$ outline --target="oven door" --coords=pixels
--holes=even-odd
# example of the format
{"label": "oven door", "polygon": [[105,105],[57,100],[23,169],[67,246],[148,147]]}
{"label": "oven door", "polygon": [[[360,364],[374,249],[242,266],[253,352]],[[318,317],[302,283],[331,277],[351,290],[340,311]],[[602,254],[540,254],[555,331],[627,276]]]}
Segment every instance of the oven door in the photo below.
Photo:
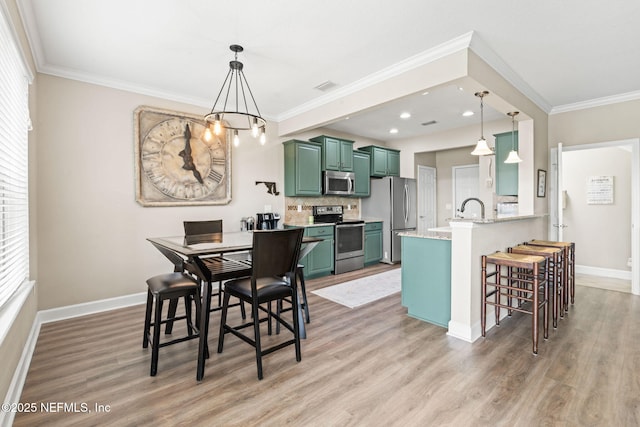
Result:
{"label": "oven door", "polygon": [[353,195],[354,193],[355,174],[351,172],[326,171],[324,172],[323,187],[323,193],[327,195]]}
{"label": "oven door", "polygon": [[362,256],[364,255],[364,223],[357,224],[338,224],[335,228],[336,233],[335,238],[335,259],[339,260]]}

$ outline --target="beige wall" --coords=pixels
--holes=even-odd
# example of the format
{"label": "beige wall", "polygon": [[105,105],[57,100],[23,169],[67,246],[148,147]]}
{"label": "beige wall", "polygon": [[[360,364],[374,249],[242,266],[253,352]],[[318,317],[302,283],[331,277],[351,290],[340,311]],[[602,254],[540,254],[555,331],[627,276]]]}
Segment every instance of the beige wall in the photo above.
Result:
{"label": "beige wall", "polygon": [[559,142],[566,146],[579,145],[600,142],[614,141],[640,137],[640,100],[631,101],[557,114],[549,115],[549,147],[556,147]]}
{"label": "beige wall", "polygon": [[222,218],[225,231],[239,230],[241,217],[263,211],[266,204],[271,205],[274,212],[283,212],[283,196],[268,195],[264,185],[255,186],[255,181],[274,181],[283,189],[283,154],[281,142],[275,135],[274,126],[268,126],[268,142],[264,147],[252,140],[244,140],[232,153],[232,203],[223,206],[173,207],[142,207],[135,201],[133,112],[140,104],[198,114],[204,112],[189,106],[126,92],[45,75],[38,75],[38,119],[33,126],[38,130],[37,175],[38,202],[37,207],[39,309],[46,309],[142,292],[146,278],[168,269],[168,262],[144,239],[148,237],[182,234],[182,220]]}

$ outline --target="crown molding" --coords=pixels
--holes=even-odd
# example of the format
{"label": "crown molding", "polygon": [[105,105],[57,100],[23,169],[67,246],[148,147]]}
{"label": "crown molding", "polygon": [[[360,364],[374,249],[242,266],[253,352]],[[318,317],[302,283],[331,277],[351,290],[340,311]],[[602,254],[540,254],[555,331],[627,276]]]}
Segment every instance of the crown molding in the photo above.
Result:
{"label": "crown molding", "polygon": [[640,91],[634,91],[621,94],[598,98],[590,100],[557,106],[552,108],[550,115],[563,113],[592,108],[625,102],[629,101],[640,100]]}
{"label": "crown molding", "polygon": [[278,115],[277,121],[282,121],[296,116],[367,88],[389,79],[457,52],[461,50],[469,48],[474,33],[472,31],[458,37],[415,55],[356,81],[350,84],[344,86]]}

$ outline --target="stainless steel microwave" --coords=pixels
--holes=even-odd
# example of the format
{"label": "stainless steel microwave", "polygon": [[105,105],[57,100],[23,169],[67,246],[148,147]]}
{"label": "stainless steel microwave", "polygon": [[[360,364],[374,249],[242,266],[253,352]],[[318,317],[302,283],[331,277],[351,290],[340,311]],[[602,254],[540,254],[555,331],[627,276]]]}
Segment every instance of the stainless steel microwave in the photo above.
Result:
{"label": "stainless steel microwave", "polygon": [[323,194],[328,195],[353,195],[355,190],[355,174],[352,172],[328,171],[323,171]]}

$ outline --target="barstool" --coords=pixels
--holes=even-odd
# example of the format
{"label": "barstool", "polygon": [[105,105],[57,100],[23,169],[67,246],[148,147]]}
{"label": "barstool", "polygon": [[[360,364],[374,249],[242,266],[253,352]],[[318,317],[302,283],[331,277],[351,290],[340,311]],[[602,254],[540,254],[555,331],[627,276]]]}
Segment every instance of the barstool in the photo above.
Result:
{"label": "barstool", "polygon": [[[190,276],[181,272],[174,272],[155,276],[147,280],[148,290],[145,318],[143,342],[143,348],[147,348],[150,341],[152,348],[150,375],[155,376],[157,372],[157,368],[159,348],[200,337],[199,332],[192,319],[191,303],[195,301],[196,313],[196,320],[200,318],[200,287],[198,281]],[[172,323],[178,320],[186,320],[187,330],[188,335],[160,343],[161,324]],[[184,297],[185,311],[185,316],[176,316],[170,312],[166,319],[162,321],[162,309],[164,300],[176,300]],[[151,322],[152,316],[153,311],[154,322]],[[149,331],[153,326],[153,334]]]}
{"label": "barstool", "polygon": [[551,298],[551,303],[553,306],[553,310],[547,310],[553,312],[553,327],[557,328],[558,315],[564,318],[564,310],[559,310],[560,301],[563,301],[564,289],[562,278],[563,270],[561,264],[562,248],[545,247],[528,245],[519,245],[508,249],[508,252],[516,254],[533,255],[541,256],[545,258],[545,264],[544,271],[540,273],[545,275]]}
{"label": "barstool", "polygon": [[563,298],[564,310],[568,312],[569,298],[570,295],[571,304],[575,303],[575,242],[559,242],[534,239],[528,242],[525,242],[525,244],[537,246],[555,247],[563,249],[563,256],[564,260],[563,264],[564,272],[564,282],[566,291]]}
{"label": "barstool", "polygon": [[[513,310],[532,315],[532,331],[533,353],[538,354],[539,320],[539,311],[542,307],[543,315],[543,325],[544,339],[548,338],[548,289],[545,278],[541,278],[540,271],[544,266],[545,257],[501,252],[497,252],[490,255],[482,255],[481,260],[482,267],[481,276],[481,319],[482,337],[486,336],[486,311],[487,305],[495,306],[496,325],[500,325],[500,308],[507,308],[510,315]],[[493,264],[496,268],[491,272],[487,271],[487,264]],[[530,302],[531,307],[530,311],[523,303]],[[502,297],[507,297],[507,304],[503,302]],[[488,299],[494,295],[494,302]],[[488,280],[494,278],[493,283]],[[490,292],[489,287],[494,287]]]}

